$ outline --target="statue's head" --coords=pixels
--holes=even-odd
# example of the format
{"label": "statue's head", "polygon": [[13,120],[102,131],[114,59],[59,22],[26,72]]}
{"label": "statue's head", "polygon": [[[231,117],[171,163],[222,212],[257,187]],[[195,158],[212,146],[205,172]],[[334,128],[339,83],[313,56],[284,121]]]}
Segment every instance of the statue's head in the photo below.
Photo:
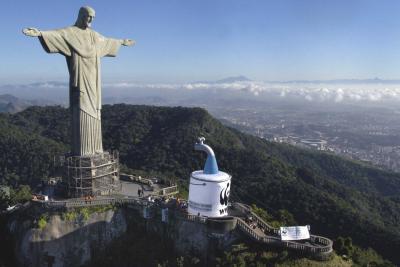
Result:
{"label": "statue's head", "polygon": [[91,26],[91,24],[95,16],[95,12],[94,9],[88,6],[85,6],[80,8],[77,20],[75,24],[75,26],[76,26],[83,29],[90,28]]}

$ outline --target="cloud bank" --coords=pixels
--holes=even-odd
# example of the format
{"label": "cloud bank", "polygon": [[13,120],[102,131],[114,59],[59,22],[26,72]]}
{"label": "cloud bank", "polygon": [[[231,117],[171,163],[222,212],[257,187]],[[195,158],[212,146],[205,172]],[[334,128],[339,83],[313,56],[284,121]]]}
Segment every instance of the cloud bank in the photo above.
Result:
{"label": "cloud bank", "polygon": [[255,96],[278,96],[283,99],[287,98],[310,101],[317,102],[330,102],[334,103],[351,102],[360,102],[364,101],[368,102],[391,101],[400,101],[400,84],[338,84],[317,84],[290,84],[258,82],[252,82],[238,82],[223,84],[210,84],[190,83],[182,86],[183,89],[194,90],[214,89],[240,91],[249,93]]}
{"label": "cloud bank", "polygon": [[[395,102],[400,101],[400,84],[367,84],[338,84],[322,83],[318,84],[312,83],[293,83],[245,81],[239,81],[235,82],[220,83],[212,82],[200,82],[175,84],[169,83],[142,83],[128,82],[104,83],[103,88],[106,95],[132,96],[140,92],[141,95],[146,94],[153,95],[162,94],[162,96],[167,96],[171,93],[178,94],[188,94],[211,91],[227,97],[232,94],[255,97],[260,99],[274,97],[280,99],[287,99],[312,102],[320,102],[341,103],[345,102],[372,103],[387,101]],[[40,91],[45,92],[50,94],[62,91],[64,94],[68,94],[68,84],[59,82],[47,82],[22,85],[9,85],[0,87],[0,93],[19,94],[16,92],[29,92],[37,95]]]}

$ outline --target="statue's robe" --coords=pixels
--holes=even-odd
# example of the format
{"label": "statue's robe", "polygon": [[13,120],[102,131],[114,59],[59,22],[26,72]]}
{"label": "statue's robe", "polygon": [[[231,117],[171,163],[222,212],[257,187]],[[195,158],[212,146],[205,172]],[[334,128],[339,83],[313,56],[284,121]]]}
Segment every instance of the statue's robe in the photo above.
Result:
{"label": "statue's robe", "polygon": [[121,44],[119,40],[104,37],[90,28],[84,29],[74,26],[52,31],[41,31],[42,35],[39,39],[46,52],[51,53],[60,53],[66,57],[70,78],[69,84],[70,106],[72,119],[71,123],[72,141],[72,155],[78,156],[89,155],[103,152],[101,129],[101,89],[100,58],[106,56],[116,56]]}

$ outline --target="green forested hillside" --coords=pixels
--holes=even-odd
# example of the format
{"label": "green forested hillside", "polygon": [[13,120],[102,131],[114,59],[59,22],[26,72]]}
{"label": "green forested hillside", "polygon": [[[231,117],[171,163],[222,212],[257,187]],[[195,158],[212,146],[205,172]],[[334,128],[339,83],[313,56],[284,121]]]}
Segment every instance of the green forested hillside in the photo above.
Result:
{"label": "green forested hillside", "polygon": [[[206,136],[206,142],[215,150],[220,169],[233,174],[232,199],[254,204],[265,209],[275,216],[282,210],[286,210],[293,214],[298,224],[310,224],[312,233],[324,235],[334,238],[338,236],[350,236],[355,244],[365,247],[371,247],[393,262],[400,263],[400,209],[400,174],[387,172],[327,154],[308,151],[285,145],[271,143],[226,127],[209,115],[205,110],[198,108],[175,108],[121,105],[103,107],[103,136],[105,148],[111,150],[115,149],[120,151],[120,161],[129,169],[160,173],[178,180],[184,185],[188,182],[190,171],[202,168],[206,156],[194,151],[193,146],[198,136]],[[68,110],[58,107],[33,107],[14,115],[0,114],[0,141],[1,157],[0,166],[0,183],[13,184],[27,183],[33,185],[49,174],[49,167],[53,155],[66,151],[69,140],[68,135]]]}
{"label": "green forested hillside", "polygon": [[55,154],[61,153],[67,149],[65,145],[35,133],[34,130],[21,130],[22,124],[18,125],[11,121],[12,116],[5,114],[1,114],[0,119],[0,184],[6,184],[15,187],[21,184],[28,184],[32,185],[43,178],[49,175],[52,169],[53,162],[53,158]]}

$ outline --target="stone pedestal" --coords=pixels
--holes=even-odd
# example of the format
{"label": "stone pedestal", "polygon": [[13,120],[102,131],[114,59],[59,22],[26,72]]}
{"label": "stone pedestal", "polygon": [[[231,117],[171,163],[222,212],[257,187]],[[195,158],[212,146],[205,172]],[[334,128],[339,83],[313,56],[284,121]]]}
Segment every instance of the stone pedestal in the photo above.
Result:
{"label": "stone pedestal", "polygon": [[67,186],[68,196],[72,198],[85,197],[90,196],[109,195],[121,191],[121,185],[119,179],[119,164],[118,153],[103,152],[92,155],[82,156],[68,156],[65,158],[64,171],[64,180]]}

